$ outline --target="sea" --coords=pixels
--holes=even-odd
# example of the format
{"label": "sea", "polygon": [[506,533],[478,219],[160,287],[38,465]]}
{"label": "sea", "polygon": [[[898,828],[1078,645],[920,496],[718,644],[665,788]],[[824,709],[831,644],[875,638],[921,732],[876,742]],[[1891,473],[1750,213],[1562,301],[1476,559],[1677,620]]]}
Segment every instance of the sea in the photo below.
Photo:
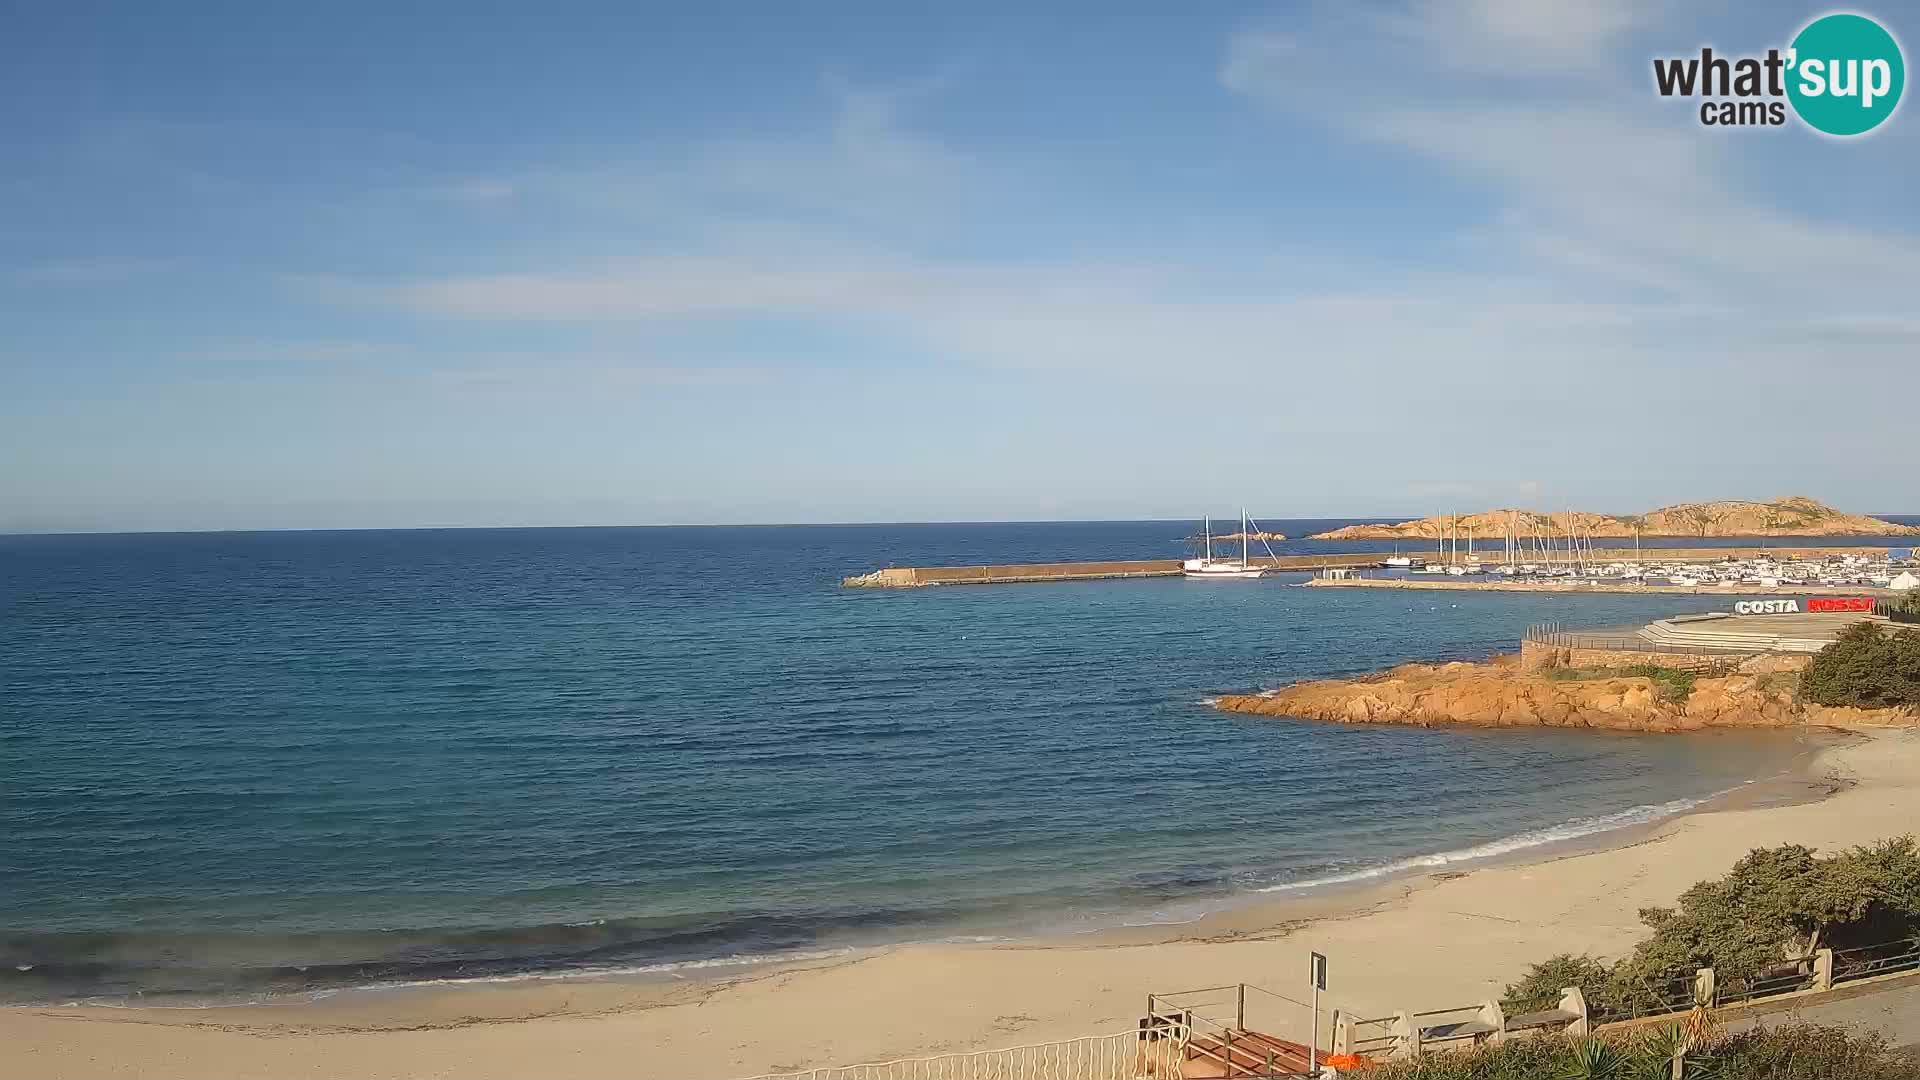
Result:
{"label": "sea", "polygon": [[[1023,938],[1188,920],[1248,900],[1461,866],[1661,819],[1782,768],[1801,747],[1779,733],[1630,736],[1563,731],[1364,728],[1224,714],[1208,698],[1417,659],[1479,658],[1514,645],[1529,623],[1618,624],[1716,607],[1717,598],[1307,589],[1296,574],[1251,581],[1126,580],[883,591],[840,588],[840,578],[884,566],[1181,556],[1196,523],[1152,521],[0,536],[0,1004],[138,1000],[194,1004],[472,980],[690,973],[897,942]],[[1391,544],[1285,541],[1275,551],[1393,549]],[[1347,522],[1264,521],[1295,537]]]}

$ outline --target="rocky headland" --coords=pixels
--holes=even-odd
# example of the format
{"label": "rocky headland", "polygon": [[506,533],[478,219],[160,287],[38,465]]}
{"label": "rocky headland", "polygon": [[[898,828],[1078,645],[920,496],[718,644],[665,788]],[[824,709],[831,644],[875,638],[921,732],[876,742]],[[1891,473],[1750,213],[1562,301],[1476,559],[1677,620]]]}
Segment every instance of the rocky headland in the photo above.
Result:
{"label": "rocky headland", "polygon": [[1434,540],[1451,537],[1500,540],[1515,532],[1523,542],[1538,537],[1564,537],[1570,528],[1582,537],[1636,537],[1920,536],[1920,526],[1902,525],[1856,514],[1847,514],[1806,497],[1787,497],[1768,502],[1721,501],[1672,505],[1637,515],[1617,516],[1578,511],[1551,513],[1505,508],[1461,516],[1440,515],[1392,524],[1354,525],[1310,536],[1319,540],[1375,539]]}
{"label": "rocky headland", "polygon": [[1524,671],[1516,657],[1500,657],[1484,663],[1408,664],[1360,678],[1309,681],[1261,694],[1219,696],[1214,704],[1225,711],[1341,723],[1427,726],[1584,728],[1645,732],[1674,732],[1718,728],[1781,728],[1804,724],[1845,728],[1912,725],[1920,719],[1899,709],[1871,710],[1803,706],[1796,701],[1797,674],[1775,658],[1724,673],[1685,674],[1677,672],[1628,674],[1643,669]]}

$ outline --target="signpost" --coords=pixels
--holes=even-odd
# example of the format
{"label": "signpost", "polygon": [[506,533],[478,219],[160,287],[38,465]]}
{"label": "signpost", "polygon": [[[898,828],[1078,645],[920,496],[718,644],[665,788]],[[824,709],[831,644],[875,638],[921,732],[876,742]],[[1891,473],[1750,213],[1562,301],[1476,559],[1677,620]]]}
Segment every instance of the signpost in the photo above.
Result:
{"label": "signpost", "polygon": [[1317,1058],[1318,1018],[1320,1003],[1320,993],[1325,989],[1327,960],[1326,956],[1317,952],[1310,952],[1310,980],[1313,990],[1311,1032],[1309,1047],[1309,1075],[1318,1077]]}
{"label": "signpost", "polygon": [[[1804,610],[1811,613],[1842,613],[1847,612],[1872,613],[1875,602],[1872,597],[1809,597],[1805,602]],[[1741,615],[1760,614],[1797,614],[1803,610],[1801,601],[1794,599],[1771,599],[1767,600],[1741,600],[1734,604],[1734,612]]]}

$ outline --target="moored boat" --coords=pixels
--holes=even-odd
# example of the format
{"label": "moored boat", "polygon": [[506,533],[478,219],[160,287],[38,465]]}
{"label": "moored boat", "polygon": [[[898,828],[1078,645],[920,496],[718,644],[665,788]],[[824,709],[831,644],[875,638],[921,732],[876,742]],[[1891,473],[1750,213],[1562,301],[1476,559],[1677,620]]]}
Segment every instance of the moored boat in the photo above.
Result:
{"label": "moored boat", "polygon": [[1248,538],[1251,532],[1249,520],[1242,509],[1240,535],[1242,547],[1242,554],[1240,560],[1218,560],[1213,557],[1211,542],[1210,517],[1204,520],[1204,554],[1202,558],[1185,560],[1182,565],[1182,574],[1187,578],[1210,579],[1249,579],[1263,577],[1267,568],[1253,565],[1249,560],[1248,549]]}

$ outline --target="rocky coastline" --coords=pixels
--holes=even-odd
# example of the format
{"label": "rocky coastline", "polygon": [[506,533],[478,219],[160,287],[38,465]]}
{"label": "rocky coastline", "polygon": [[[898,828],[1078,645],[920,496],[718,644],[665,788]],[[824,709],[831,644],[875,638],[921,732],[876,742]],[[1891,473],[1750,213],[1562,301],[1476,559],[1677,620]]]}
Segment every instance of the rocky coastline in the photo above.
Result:
{"label": "rocky coastline", "polygon": [[1920,716],[1901,709],[1867,710],[1802,705],[1796,700],[1797,664],[1770,657],[1722,672],[1639,674],[1637,668],[1547,671],[1527,671],[1516,656],[1500,656],[1483,663],[1407,664],[1359,678],[1315,680],[1257,694],[1220,695],[1214,706],[1228,712],[1338,723],[1492,728],[1547,727],[1662,733],[1724,728],[1779,729],[1804,725],[1846,728],[1920,726]]}

